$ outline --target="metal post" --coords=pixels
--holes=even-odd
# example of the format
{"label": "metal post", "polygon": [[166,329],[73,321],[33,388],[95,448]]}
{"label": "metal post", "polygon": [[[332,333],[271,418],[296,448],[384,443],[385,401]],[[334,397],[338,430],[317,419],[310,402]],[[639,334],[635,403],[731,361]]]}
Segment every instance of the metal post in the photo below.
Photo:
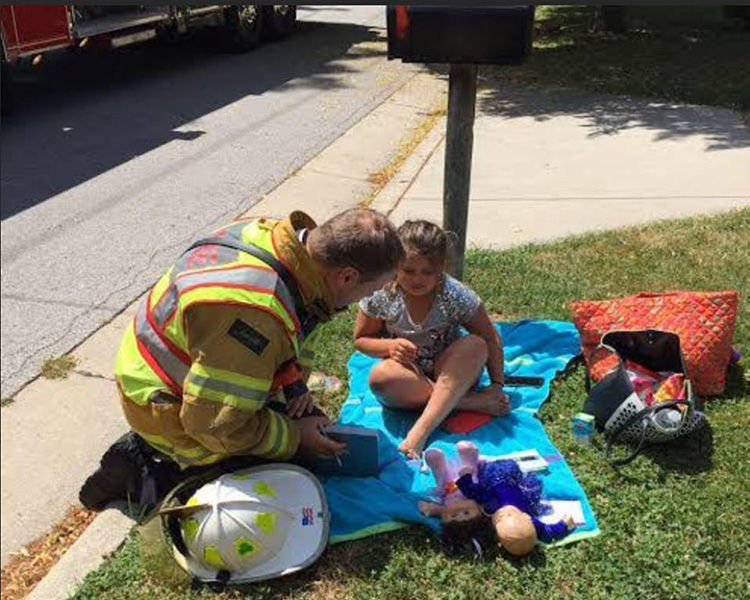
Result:
{"label": "metal post", "polygon": [[475,118],[477,65],[461,64],[451,64],[450,70],[445,162],[443,207],[444,209],[443,228],[456,234],[458,239],[454,274],[459,280],[463,277],[464,256],[465,252],[473,141],[473,127]]}

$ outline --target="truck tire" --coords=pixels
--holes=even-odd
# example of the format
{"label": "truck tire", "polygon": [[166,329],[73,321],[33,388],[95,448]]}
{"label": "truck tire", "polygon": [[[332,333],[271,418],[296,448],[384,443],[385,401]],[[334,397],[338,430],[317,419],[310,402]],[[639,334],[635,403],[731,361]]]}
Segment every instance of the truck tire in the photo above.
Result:
{"label": "truck tire", "polygon": [[279,40],[288,37],[294,30],[296,22],[296,5],[264,5],[263,8],[264,13],[263,18],[263,38],[269,40]]}
{"label": "truck tire", "polygon": [[226,42],[229,50],[237,52],[244,52],[255,48],[260,44],[262,37],[264,12],[262,6],[250,5],[238,5],[227,8],[225,15],[225,26],[227,31]]}

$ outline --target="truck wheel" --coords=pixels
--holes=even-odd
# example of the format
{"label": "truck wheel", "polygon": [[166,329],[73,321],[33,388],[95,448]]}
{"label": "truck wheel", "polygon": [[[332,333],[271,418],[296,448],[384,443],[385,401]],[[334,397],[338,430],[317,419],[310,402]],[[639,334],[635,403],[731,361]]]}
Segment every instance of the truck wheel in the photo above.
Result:
{"label": "truck wheel", "polygon": [[251,5],[239,5],[228,8],[225,14],[226,19],[227,37],[227,43],[230,50],[240,52],[248,51],[256,47],[260,44],[263,27],[263,11],[261,6]]}
{"label": "truck wheel", "polygon": [[279,40],[285,38],[291,34],[294,30],[296,22],[296,5],[264,5],[263,8],[264,13],[263,18],[264,22],[263,27],[263,38],[270,40]]}

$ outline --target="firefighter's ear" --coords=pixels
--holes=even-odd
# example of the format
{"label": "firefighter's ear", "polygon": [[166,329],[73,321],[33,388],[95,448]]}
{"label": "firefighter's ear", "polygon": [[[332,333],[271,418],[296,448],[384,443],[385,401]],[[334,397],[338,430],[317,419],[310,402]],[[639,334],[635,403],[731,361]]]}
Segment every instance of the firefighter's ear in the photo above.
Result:
{"label": "firefighter's ear", "polygon": [[341,271],[339,276],[341,280],[343,286],[353,287],[359,285],[361,277],[360,272],[356,268],[349,266],[341,267]]}

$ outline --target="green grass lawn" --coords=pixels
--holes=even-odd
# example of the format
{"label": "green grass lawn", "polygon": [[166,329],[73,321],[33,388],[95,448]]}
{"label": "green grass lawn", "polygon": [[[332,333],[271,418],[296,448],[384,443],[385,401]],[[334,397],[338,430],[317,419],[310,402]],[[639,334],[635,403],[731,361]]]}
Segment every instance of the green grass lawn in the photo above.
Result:
{"label": "green grass lawn", "polygon": [[484,70],[490,80],[500,77],[501,83],[509,80],[517,83],[561,86],[607,93],[648,97],[699,104],[722,106],[746,112],[750,110],[750,31],[743,31],[739,23],[725,18],[721,6],[630,6],[626,8],[628,31],[622,34],[613,34],[601,31],[596,25],[594,6],[543,6],[537,8],[534,47],[532,55],[523,66]]}
{"label": "green grass lawn", "polygon": [[[712,431],[666,446],[652,448],[618,473],[607,465],[600,445],[582,448],[571,443],[569,417],[580,410],[585,397],[583,369],[579,363],[557,382],[540,416],[551,439],[561,451],[587,493],[603,535],[565,547],[538,551],[523,560],[511,561],[494,552],[483,561],[445,556],[429,531],[417,527],[331,547],[315,566],[298,575],[237,592],[225,593],[170,587],[149,575],[140,556],[138,535],[133,535],[121,550],[85,581],[76,599],[272,598],[277,599],[478,599],[529,600],[566,598],[617,599],[706,599],[737,600],[750,597],[750,529],[748,511],[750,504],[750,410],[746,373],[735,368],[725,396],[708,402],[707,411]],[[490,310],[508,319],[529,318],[568,319],[567,302],[579,298],[606,298],[643,290],[699,289],[738,289],[745,300],[735,335],[736,346],[750,359],[750,323],[747,299],[750,294],[750,208],[716,217],[664,222],[645,227],[573,238],[556,243],[521,247],[504,252],[474,251],[468,258],[467,281],[481,294]],[[345,378],[345,362],[352,350],[352,315],[328,326],[321,368]],[[333,410],[343,401],[343,394],[330,403]]]}

